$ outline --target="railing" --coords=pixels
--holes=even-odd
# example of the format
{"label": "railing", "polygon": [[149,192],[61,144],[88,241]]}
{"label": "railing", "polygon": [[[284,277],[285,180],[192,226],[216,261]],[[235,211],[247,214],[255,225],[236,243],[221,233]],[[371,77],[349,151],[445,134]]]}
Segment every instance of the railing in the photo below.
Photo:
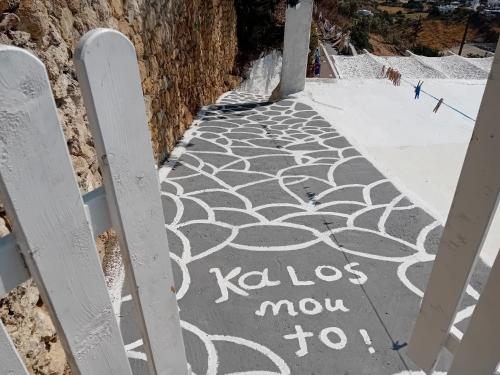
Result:
{"label": "railing", "polygon": [[[80,42],[75,53],[75,64],[105,185],[81,198],[63,133],[58,121],[56,109],[45,67],[36,57],[19,48],[0,46],[0,189],[14,232],[0,240],[0,295],[32,277],[47,305],[74,374],[87,375],[132,375],[104,279],[95,244],[95,237],[111,227],[117,232],[135,306],[151,375],[187,375],[188,371],[178,312],[157,175],[154,165],[135,51],[129,40],[117,31],[98,29],[86,34]],[[2,324],[0,322],[0,361],[2,374],[28,374]]]}
{"label": "railing", "polygon": [[431,373],[444,347],[454,355],[448,375],[485,375],[494,373],[500,359],[500,256],[498,256],[490,272],[489,279],[483,290],[468,327],[463,337],[459,337],[452,329],[458,307],[494,215],[498,206],[500,190],[500,43],[496,53],[462,171],[437,256],[408,349],[409,356],[427,373]]}

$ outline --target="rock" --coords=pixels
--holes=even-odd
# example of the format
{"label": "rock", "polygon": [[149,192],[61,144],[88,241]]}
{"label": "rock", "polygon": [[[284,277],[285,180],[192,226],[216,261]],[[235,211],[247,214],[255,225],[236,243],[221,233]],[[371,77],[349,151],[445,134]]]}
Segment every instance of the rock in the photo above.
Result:
{"label": "rock", "polygon": [[55,329],[45,308],[37,288],[32,281],[28,281],[14,290],[5,297],[0,299],[0,315],[5,326],[17,349],[24,358],[28,366],[30,373],[37,374],[64,374],[66,366],[66,361],[62,347],[57,337]]}
{"label": "rock", "polygon": [[113,15],[114,16],[118,18],[122,16],[123,14],[123,4],[122,0],[110,0],[110,4]]}
{"label": "rock", "polygon": [[71,11],[75,13],[79,11],[80,9],[80,0],[66,0],[67,5]]}
{"label": "rock", "polygon": [[18,8],[20,0],[0,0],[0,13],[7,12],[16,12],[14,11]]}
{"label": "rock", "polygon": [[10,231],[7,225],[7,224],[6,220],[2,217],[0,217],[0,238],[5,236],[10,233]]}
{"label": "rock", "polygon": [[[15,41],[15,45],[19,47],[27,48],[28,46],[32,47],[31,39],[31,35],[29,33],[22,31],[11,31],[10,34],[12,38]],[[2,42],[0,43],[4,44],[6,43]]]}
{"label": "rock", "polygon": [[48,15],[47,10],[43,2],[30,0],[21,0],[17,13],[20,19],[19,29],[28,32],[35,41],[39,41],[49,32],[50,19]]}
{"label": "rock", "polygon": [[10,13],[4,13],[0,15],[0,32],[4,32],[13,30],[18,24],[20,20],[18,16],[16,14]]}
{"label": "rock", "polygon": [[74,18],[72,13],[70,9],[68,8],[63,8],[62,10],[62,14],[60,20],[61,36],[66,40],[70,39],[72,35],[73,29]]}

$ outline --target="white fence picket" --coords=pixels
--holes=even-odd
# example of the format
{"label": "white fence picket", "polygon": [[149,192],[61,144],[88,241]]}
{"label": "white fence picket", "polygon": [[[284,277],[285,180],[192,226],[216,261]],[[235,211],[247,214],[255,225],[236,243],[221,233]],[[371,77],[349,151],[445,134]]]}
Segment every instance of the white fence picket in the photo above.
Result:
{"label": "white fence picket", "polygon": [[492,269],[487,283],[483,290],[468,327],[455,354],[452,365],[448,373],[450,375],[493,374],[495,371],[500,359],[500,325],[498,321],[500,314],[500,256],[498,256]]}
{"label": "white fence picket", "polygon": [[83,196],[83,200],[86,214],[90,224],[94,238],[101,234],[107,230],[111,228],[111,222],[104,187],[100,187],[90,192],[89,192]]}
{"label": "white fence picket", "polygon": [[466,156],[451,209],[441,241],[437,256],[408,349],[409,357],[426,372],[430,372],[434,366],[441,350],[449,338],[449,334],[458,306],[488,229],[497,206],[500,190],[500,174],[498,169],[500,164],[500,129],[498,121],[500,117],[500,106],[498,102],[500,95],[500,41],[499,43],[474,130]]}
{"label": "white fence picket", "polygon": [[0,322],[0,363],[2,374],[11,375],[29,375],[29,374],[19,356],[14,345],[11,340],[6,330],[1,321]]}
{"label": "white fence picket", "polygon": [[[22,283],[30,279],[31,276],[26,266],[23,258],[17,246],[16,239],[13,234],[8,235],[0,238],[0,296],[4,295]],[[83,195],[83,200],[86,214],[91,227],[94,238],[111,228],[111,223],[105,195],[105,191],[102,186],[92,191]]]}
{"label": "white fence picket", "polygon": [[187,375],[187,364],[180,324],[178,309],[160,196],[158,177],[155,170],[138,67],[134,47],[124,35],[112,30],[99,29],[87,33],[79,43],[75,57],[77,72],[83,95],[105,182],[107,199],[112,223],[119,236],[122,254],[131,282],[130,288],[137,310],[151,374]]}
{"label": "white fence picket", "polygon": [[47,74],[42,62],[28,52],[18,48],[0,46],[0,177],[0,188],[7,212],[13,224],[13,232],[26,260],[27,264],[53,319],[74,374],[83,375],[130,375],[131,371],[106,287],[95,245],[75,178],[63,133],[58,121],[56,109]]}
{"label": "white fence picket", "polygon": [[18,249],[15,237],[11,234],[0,238],[0,297],[15,288],[22,283],[28,280],[31,276]]}

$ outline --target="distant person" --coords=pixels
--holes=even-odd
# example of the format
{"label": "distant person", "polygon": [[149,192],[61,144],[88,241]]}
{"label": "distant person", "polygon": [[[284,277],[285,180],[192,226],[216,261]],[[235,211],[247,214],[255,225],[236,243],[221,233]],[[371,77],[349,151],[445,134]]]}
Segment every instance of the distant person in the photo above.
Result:
{"label": "distant person", "polygon": [[315,62],[320,62],[321,56],[321,52],[320,47],[317,47],[315,50],[314,59],[315,57]]}
{"label": "distant person", "polygon": [[319,77],[321,72],[321,52],[319,47],[317,47],[315,51],[315,58],[314,73],[315,77]]}
{"label": "distant person", "polygon": [[316,78],[319,78],[321,73],[321,64],[322,63],[319,62],[315,63],[314,74]]}
{"label": "distant person", "polygon": [[435,113],[437,113],[441,105],[443,104],[444,100],[442,97],[438,102],[433,111]]}
{"label": "distant person", "polygon": [[415,99],[419,99],[420,94],[423,83],[423,81],[419,81],[416,87],[415,88]]}
{"label": "distant person", "polygon": [[386,67],[384,66],[386,65],[383,65],[380,76],[383,78],[384,78],[385,74]]}

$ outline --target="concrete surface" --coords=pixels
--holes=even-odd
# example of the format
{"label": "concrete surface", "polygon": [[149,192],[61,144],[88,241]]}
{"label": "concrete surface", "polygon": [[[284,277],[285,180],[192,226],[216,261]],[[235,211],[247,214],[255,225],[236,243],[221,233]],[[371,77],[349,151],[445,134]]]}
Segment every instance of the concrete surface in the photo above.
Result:
{"label": "concrete surface", "polygon": [[[177,287],[177,292],[188,358],[194,374],[309,375],[355,374],[360,375],[406,375],[418,373],[404,353],[442,229],[438,221],[402,194],[328,122],[309,106],[294,99],[268,104],[259,96],[241,93],[228,93],[216,105],[206,108],[173,153],[169,163],[160,173],[165,218]],[[123,333],[135,374],[145,373],[142,343],[133,326],[130,298],[124,290],[119,304]],[[463,329],[481,286],[481,279],[474,279],[458,316],[457,327]],[[444,370],[449,360],[445,357],[439,367]]]}
{"label": "concrete surface", "polygon": [[282,67],[282,53],[277,50],[273,50],[273,51],[253,62],[247,73],[247,77],[241,84],[239,90],[246,92],[249,92],[262,95],[270,96],[279,83]]}
{"label": "concrete surface", "polygon": [[[366,79],[364,80],[339,80],[334,83],[316,82],[307,82],[306,89],[300,96],[300,100],[310,105],[329,121],[334,121],[339,130],[388,177],[405,193],[443,223],[446,221],[466,152],[474,126],[474,120],[477,115],[485,87],[486,80],[458,80],[428,79],[424,80],[423,91],[418,101],[414,99],[414,88],[409,84],[416,84],[418,80],[406,79],[397,87],[384,80]],[[490,268],[498,252],[500,240],[500,215],[497,211],[481,254],[481,258]],[[436,115],[432,111],[437,101],[427,93],[438,98],[443,98],[454,109],[443,106]]]}

